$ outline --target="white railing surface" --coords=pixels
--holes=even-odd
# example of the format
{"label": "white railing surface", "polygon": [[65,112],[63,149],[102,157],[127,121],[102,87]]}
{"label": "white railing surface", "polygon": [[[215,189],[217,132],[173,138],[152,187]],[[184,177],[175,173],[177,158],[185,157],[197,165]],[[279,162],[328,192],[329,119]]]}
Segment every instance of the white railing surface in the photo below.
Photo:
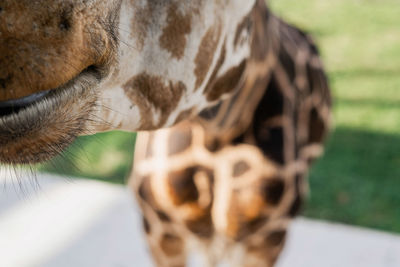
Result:
{"label": "white railing surface", "polygon": [[[0,172],[0,267],[128,267],[132,266],[145,267],[152,265],[142,233],[140,214],[133,198],[125,187],[81,179],[62,178],[39,173],[37,177],[40,188],[23,175],[11,178],[9,172]],[[300,218],[293,223],[286,248],[277,267],[400,267],[400,236],[335,224],[313,221],[308,219]],[[18,180],[23,184],[21,189]]]}

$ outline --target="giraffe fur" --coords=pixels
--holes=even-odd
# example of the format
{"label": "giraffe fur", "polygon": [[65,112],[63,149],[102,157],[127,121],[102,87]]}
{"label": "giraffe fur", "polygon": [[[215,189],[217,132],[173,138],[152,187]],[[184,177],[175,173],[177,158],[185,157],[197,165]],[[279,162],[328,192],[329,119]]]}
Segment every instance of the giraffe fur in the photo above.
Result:
{"label": "giraffe fur", "polygon": [[[149,133],[140,133],[135,156],[135,168],[131,177],[131,185],[143,210],[147,236],[155,259],[159,266],[184,266],[191,251],[201,248],[209,266],[215,266],[223,260],[231,259],[230,266],[273,266],[284,246],[287,228],[291,221],[299,212],[308,190],[306,178],[310,164],[323,152],[323,140],[329,128],[331,99],[328,84],[315,44],[308,35],[276,17],[267,9],[260,8],[252,10],[253,28],[261,27],[261,32],[253,32],[253,49],[258,49],[257,36],[265,39],[267,50],[248,59],[244,73],[244,81],[237,82],[234,95],[203,111],[200,115],[171,128]],[[179,243],[179,250],[168,249]],[[196,245],[193,249],[193,239]]]}

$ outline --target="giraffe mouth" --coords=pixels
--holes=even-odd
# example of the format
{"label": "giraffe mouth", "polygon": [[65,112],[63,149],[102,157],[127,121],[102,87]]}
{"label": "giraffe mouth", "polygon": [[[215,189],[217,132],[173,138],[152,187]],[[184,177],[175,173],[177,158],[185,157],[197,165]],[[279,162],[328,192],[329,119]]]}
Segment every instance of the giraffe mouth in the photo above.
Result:
{"label": "giraffe mouth", "polygon": [[34,94],[27,97],[9,101],[0,102],[0,163],[7,164],[31,164],[46,161],[56,156],[74,141],[77,136],[84,134],[91,119],[91,115],[96,105],[97,97],[96,89],[102,79],[101,75],[95,68],[87,68],[73,79],[66,84],[60,87],[55,89]]}
{"label": "giraffe mouth", "polygon": [[0,119],[8,116],[13,114],[17,114],[21,111],[41,102],[46,101],[46,99],[56,96],[63,90],[67,90],[68,87],[73,87],[73,84],[83,76],[91,75],[96,76],[97,80],[101,80],[101,75],[97,68],[93,66],[90,66],[84,70],[80,73],[74,78],[63,85],[57,88],[49,90],[43,91],[24,97],[16,99],[5,101],[0,101]]}
{"label": "giraffe mouth", "polygon": [[22,98],[11,100],[0,102],[0,116],[6,116],[14,113],[18,113],[21,110],[30,106],[39,101],[49,94],[50,90],[49,90],[37,93]]}

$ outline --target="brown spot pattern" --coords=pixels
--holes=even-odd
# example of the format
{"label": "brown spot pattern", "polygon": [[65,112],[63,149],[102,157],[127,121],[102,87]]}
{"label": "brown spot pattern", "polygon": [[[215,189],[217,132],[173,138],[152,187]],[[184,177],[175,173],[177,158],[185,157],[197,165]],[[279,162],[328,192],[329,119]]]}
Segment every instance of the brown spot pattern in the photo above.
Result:
{"label": "brown spot pattern", "polygon": [[231,92],[238,86],[246,67],[246,61],[243,61],[241,64],[228,70],[224,75],[216,80],[213,86],[208,90],[210,91],[205,93],[207,93],[207,100],[212,101],[214,101],[220,98],[223,94]]}
{"label": "brown spot pattern", "polygon": [[179,237],[175,235],[167,233],[163,235],[163,236],[160,243],[161,248],[166,255],[171,256],[176,256],[182,253],[184,246],[183,240]]}
{"label": "brown spot pattern", "polygon": [[296,175],[295,180],[295,188],[296,186],[295,198],[288,212],[289,216],[293,217],[297,216],[300,212],[302,207],[303,202],[303,198],[301,192],[300,193],[300,188],[302,181],[303,177],[300,175]]}
{"label": "brown spot pattern", "polygon": [[[132,101],[135,104],[139,107],[141,118],[140,130],[150,130],[158,128],[165,124],[170,114],[177,106],[183,94],[186,90],[186,86],[180,81],[177,82],[167,81],[158,76],[151,76],[146,73],[142,73],[134,77],[123,86],[125,93]],[[152,115],[153,115],[152,108],[160,110],[161,118],[158,123],[153,122]]]}
{"label": "brown spot pattern", "polygon": [[275,205],[279,204],[280,201],[283,195],[285,189],[285,185],[283,181],[283,180],[277,178],[275,179],[270,179],[266,178],[268,179],[262,179],[260,189],[264,199],[268,204]]}
{"label": "brown spot pattern", "polygon": [[286,236],[286,231],[284,230],[280,230],[282,231],[276,231],[271,233],[267,236],[266,240],[265,240],[268,245],[272,246],[276,246],[281,245],[284,240]]}
{"label": "brown spot pattern", "polygon": [[170,188],[170,195],[175,205],[181,205],[190,202],[196,202],[199,197],[199,193],[194,181],[194,176],[197,171],[195,167],[191,167],[181,171],[176,171],[169,174],[168,180]]}
{"label": "brown spot pattern", "polygon": [[139,187],[138,192],[141,199],[142,200],[151,205],[154,206],[156,205],[156,201],[153,194],[150,182],[150,177],[143,177],[142,180],[142,182]]}
{"label": "brown spot pattern", "polygon": [[247,225],[247,229],[249,233],[254,233],[260,229],[262,227],[268,222],[269,217],[265,216],[260,216],[250,221]]}
{"label": "brown spot pattern", "polygon": [[300,196],[301,195],[297,195],[291,207],[290,208],[289,212],[288,212],[290,217],[295,217],[299,214],[301,209],[301,204],[302,206],[303,202]]}
{"label": "brown spot pattern", "polygon": [[167,19],[167,26],[163,29],[163,33],[160,38],[160,46],[170,52],[172,56],[177,59],[181,59],[183,57],[186,45],[186,35],[191,32],[191,22],[192,18],[190,14],[182,15],[179,11],[177,4],[173,3],[169,7]]}
{"label": "brown spot pattern", "polygon": [[266,57],[268,52],[269,52],[270,40],[266,40],[265,36],[273,36],[277,33],[269,33],[271,27],[266,26],[264,22],[270,20],[271,15],[263,2],[264,1],[258,1],[256,6],[253,10],[251,15],[253,19],[254,24],[251,48],[251,58],[257,61],[264,61]]}
{"label": "brown spot pattern", "polygon": [[221,27],[218,23],[217,25],[210,28],[208,30],[201,41],[199,49],[195,59],[195,64],[196,66],[194,71],[196,78],[195,88],[198,89],[203,82],[210,68],[214,58],[215,52],[217,48],[220,39]]}
{"label": "brown spot pattern", "polygon": [[247,172],[250,168],[250,166],[244,161],[240,161],[236,163],[233,168],[233,174],[232,172],[233,177],[238,177],[242,175]]}
{"label": "brown spot pattern", "polygon": [[249,15],[245,17],[239,24],[236,31],[234,41],[234,46],[237,46],[239,42],[240,37],[244,30],[252,31],[250,30],[252,23],[251,16]]}
{"label": "brown spot pattern", "polygon": [[171,222],[171,218],[163,211],[159,210],[154,211],[156,212],[157,216],[161,221],[166,222]]}
{"label": "brown spot pattern", "polygon": [[216,65],[205,89],[205,92],[209,92],[211,89],[212,85],[213,85],[219,71],[225,61],[226,55],[226,43],[224,42],[221,53]]}
{"label": "brown spot pattern", "polygon": [[239,242],[241,241],[250,235],[257,232],[259,230],[268,222],[269,218],[270,217],[266,216],[261,215],[257,217],[248,221],[242,221],[237,230],[237,231],[234,236],[234,239]]}
{"label": "brown spot pattern", "polygon": [[312,143],[321,143],[323,140],[325,136],[326,131],[325,127],[326,127],[325,123],[321,118],[316,108],[312,108],[312,109],[309,115],[310,119],[309,120],[309,142]]}
{"label": "brown spot pattern", "polygon": [[192,109],[185,110],[179,113],[179,114],[176,119],[174,124],[176,124],[186,119],[189,119],[193,113],[194,108],[190,108]]}
{"label": "brown spot pattern", "polygon": [[[145,41],[147,37],[148,28],[151,22],[152,15],[154,12],[154,4],[152,4],[152,1],[147,1],[146,6],[144,7],[140,7],[136,4],[134,10],[135,8],[135,13],[132,19],[131,25],[132,29],[132,37],[136,38],[136,47],[139,51],[143,49]],[[137,1],[132,1],[135,2]]]}
{"label": "brown spot pattern", "polygon": [[211,237],[214,232],[210,210],[207,210],[203,215],[198,218],[194,220],[187,220],[186,225],[191,232],[202,238],[207,238]]}
{"label": "brown spot pattern", "polygon": [[150,234],[151,230],[150,224],[149,224],[148,220],[144,217],[142,217],[143,226],[146,233],[149,234]]}

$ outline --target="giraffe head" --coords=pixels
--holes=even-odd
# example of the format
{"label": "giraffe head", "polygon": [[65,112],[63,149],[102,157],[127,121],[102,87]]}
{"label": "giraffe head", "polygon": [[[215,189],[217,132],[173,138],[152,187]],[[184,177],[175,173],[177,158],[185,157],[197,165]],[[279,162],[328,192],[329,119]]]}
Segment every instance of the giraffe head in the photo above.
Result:
{"label": "giraffe head", "polygon": [[250,48],[251,22],[249,18],[256,1],[228,0],[67,0],[2,0],[0,4],[0,163],[33,163],[46,160],[57,154],[74,140],[76,136],[115,129],[132,131],[147,130],[170,126],[215,104],[238,86],[243,80],[247,59],[251,53]]}

